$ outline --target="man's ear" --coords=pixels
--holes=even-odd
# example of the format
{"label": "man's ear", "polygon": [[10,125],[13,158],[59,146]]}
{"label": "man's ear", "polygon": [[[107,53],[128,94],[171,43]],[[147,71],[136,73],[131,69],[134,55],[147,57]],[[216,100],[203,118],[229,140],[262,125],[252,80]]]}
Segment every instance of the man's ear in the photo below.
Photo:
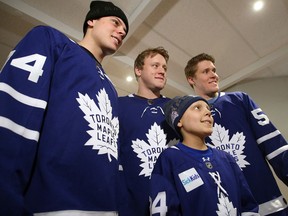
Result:
{"label": "man's ear", "polygon": [[194,79],[194,78],[190,76],[190,77],[187,78],[187,80],[190,85],[194,85],[195,84]]}
{"label": "man's ear", "polygon": [[94,25],[94,20],[88,20],[87,23],[89,27],[90,25],[90,27]]}
{"label": "man's ear", "polygon": [[142,72],[142,70],[138,68],[135,68],[134,71],[137,77],[140,77]]}

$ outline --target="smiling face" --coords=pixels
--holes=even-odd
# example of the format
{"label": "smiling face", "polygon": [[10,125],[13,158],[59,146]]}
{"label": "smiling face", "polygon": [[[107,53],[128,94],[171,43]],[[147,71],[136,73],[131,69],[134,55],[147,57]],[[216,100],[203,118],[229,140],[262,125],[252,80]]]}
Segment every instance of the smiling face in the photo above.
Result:
{"label": "smiling face", "polygon": [[213,118],[211,114],[210,108],[208,104],[202,100],[198,100],[190,105],[184,113],[177,125],[179,127],[184,138],[191,135],[195,136],[200,137],[203,139],[208,136],[211,135],[213,128]]}
{"label": "smiling face", "polygon": [[88,23],[89,28],[93,27],[92,28],[92,33],[91,31],[92,39],[97,46],[101,49],[100,52],[102,52],[103,56],[109,55],[112,54],[119,49],[126,35],[126,29],[127,29],[124,22],[119,18],[114,16],[106,16],[108,17],[103,17],[99,19],[93,20],[89,20]]}
{"label": "smiling face", "polygon": [[149,56],[145,58],[143,67],[141,68],[135,68],[135,74],[136,74],[139,85],[140,91],[143,92],[151,91],[156,94],[160,93],[160,92],[164,87],[166,83],[167,63],[164,57],[160,54],[157,54],[153,56],[149,55]]}
{"label": "smiling face", "polygon": [[191,86],[192,84],[196,94],[206,99],[208,99],[212,98],[216,96],[219,90],[219,77],[217,73],[216,72],[216,68],[213,62],[206,60],[202,61],[197,64],[197,69],[193,77],[192,76],[187,78],[188,81]]}

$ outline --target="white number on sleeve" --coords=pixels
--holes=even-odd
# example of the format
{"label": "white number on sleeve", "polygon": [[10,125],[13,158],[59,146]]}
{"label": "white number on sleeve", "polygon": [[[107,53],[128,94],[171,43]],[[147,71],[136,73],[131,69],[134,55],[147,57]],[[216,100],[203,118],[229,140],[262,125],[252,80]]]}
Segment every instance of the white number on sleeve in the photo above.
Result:
{"label": "white number on sleeve", "polygon": [[158,214],[159,212],[160,216],[165,216],[167,212],[166,197],[166,192],[162,191],[164,192],[159,192],[156,197],[153,201],[151,208],[151,211],[152,215],[154,214]]}
{"label": "white number on sleeve", "polygon": [[259,120],[258,123],[259,125],[263,126],[267,124],[269,124],[269,120],[267,116],[263,113],[259,113],[262,112],[261,108],[257,108],[259,109],[256,109],[250,112],[253,114],[253,115],[255,119]]}
{"label": "white number on sleeve", "polygon": [[[46,57],[42,55],[38,54],[35,54],[31,55],[14,59],[11,61],[11,65],[13,66],[29,72],[30,72],[28,79],[29,80],[33,82],[37,83],[40,76],[42,76],[43,72],[43,67],[46,60]],[[35,62],[34,63],[34,64],[31,63]]]}

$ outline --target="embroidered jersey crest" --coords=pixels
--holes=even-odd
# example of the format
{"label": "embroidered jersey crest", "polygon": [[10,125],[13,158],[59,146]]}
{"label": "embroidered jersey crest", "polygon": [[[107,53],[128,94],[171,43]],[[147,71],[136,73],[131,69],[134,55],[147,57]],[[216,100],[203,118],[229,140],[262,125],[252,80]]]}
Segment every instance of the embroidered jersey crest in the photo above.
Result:
{"label": "embroidered jersey crest", "polygon": [[243,132],[234,134],[233,135],[231,139],[230,138],[228,128],[227,130],[219,124],[215,123],[212,134],[208,137],[211,139],[212,144],[208,143],[207,144],[207,145],[218,149],[223,150],[231,154],[235,159],[237,163],[241,169],[246,167],[246,165],[250,165],[250,163],[245,160],[246,156],[247,155],[243,155],[246,140],[244,139],[246,138],[243,134]]}
{"label": "embroidered jersey crest", "polygon": [[150,177],[152,171],[155,163],[158,157],[162,151],[168,147],[168,145],[166,145],[167,140],[166,139],[166,135],[161,127],[155,123],[154,123],[148,131],[146,135],[148,142],[148,143],[142,140],[136,139],[137,140],[132,140],[132,146],[133,150],[137,155],[137,157],[141,159],[141,164],[139,166],[143,168],[139,175],[143,175],[146,177]]}
{"label": "embroidered jersey crest", "polygon": [[83,95],[80,93],[78,93],[79,97],[78,96],[77,100],[80,105],[80,109],[85,113],[84,119],[89,123],[89,127],[93,129],[86,131],[92,137],[84,144],[88,146],[92,146],[92,149],[97,150],[99,155],[103,154],[107,154],[109,161],[113,161],[111,157],[118,158],[118,149],[117,144],[119,129],[119,122],[118,117],[112,117],[112,107],[108,96],[104,88],[98,92],[96,96],[98,101],[98,107],[92,98],[90,98],[87,94]]}

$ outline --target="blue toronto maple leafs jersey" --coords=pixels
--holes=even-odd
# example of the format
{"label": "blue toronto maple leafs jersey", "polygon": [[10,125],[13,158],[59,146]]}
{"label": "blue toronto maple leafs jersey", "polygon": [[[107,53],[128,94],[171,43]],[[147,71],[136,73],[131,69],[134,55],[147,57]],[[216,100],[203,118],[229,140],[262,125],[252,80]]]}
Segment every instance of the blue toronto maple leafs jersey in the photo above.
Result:
{"label": "blue toronto maple leafs jersey", "polygon": [[[212,106],[212,113],[214,120],[214,125],[213,132],[207,140],[207,145],[223,150],[231,154],[236,160],[243,172],[254,196],[258,203],[261,215],[266,215],[275,212],[273,215],[288,215],[286,202],[280,192],[267,161],[270,163],[278,177],[288,186],[288,147],[287,143],[279,131],[275,127],[261,109],[253,101],[247,94],[240,92],[225,93],[221,92],[217,98],[213,99],[209,102]],[[286,210],[282,211],[284,207]]]}
{"label": "blue toronto maple leafs jersey", "polygon": [[134,216],[149,215],[149,196],[148,189],[150,176],[155,163],[160,153],[170,145],[176,144],[176,135],[166,122],[162,108],[165,103],[171,99],[164,97],[151,100],[131,94],[123,97],[119,97],[119,114],[120,132],[119,136],[120,144],[120,160],[123,170],[121,173],[123,183],[121,184],[127,187],[121,187],[121,195],[120,214],[122,216]]}
{"label": "blue toronto maple leafs jersey", "polygon": [[116,190],[118,166],[118,136],[119,128],[117,106],[117,93],[99,63],[85,50],[58,31],[49,27],[40,26],[34,28],[24,37],[10,54],[8,59],[0,74],[0,198],[0,209],[1,215],[25,215],[31,213],[63,211],[61,215],[73,215],[74,211],[89,214],[93,212],[115,212],[117,207],[116,202]]}
{"label": "blue toronto maple leafs jersey", "polygon": [[156,216],[164,215],[175,216],[184,216],[199,215],[212,216],[228,215],[232,216],[245,215],[258,215],[258,206],[251,192],[243,174],[232,156],[225,152],[210,148],[203,151],[190,148],[179,142],[177,145],[170,147],[162,152],[157,161],[152,172],[150,185],[151,207],[151,215]]}

